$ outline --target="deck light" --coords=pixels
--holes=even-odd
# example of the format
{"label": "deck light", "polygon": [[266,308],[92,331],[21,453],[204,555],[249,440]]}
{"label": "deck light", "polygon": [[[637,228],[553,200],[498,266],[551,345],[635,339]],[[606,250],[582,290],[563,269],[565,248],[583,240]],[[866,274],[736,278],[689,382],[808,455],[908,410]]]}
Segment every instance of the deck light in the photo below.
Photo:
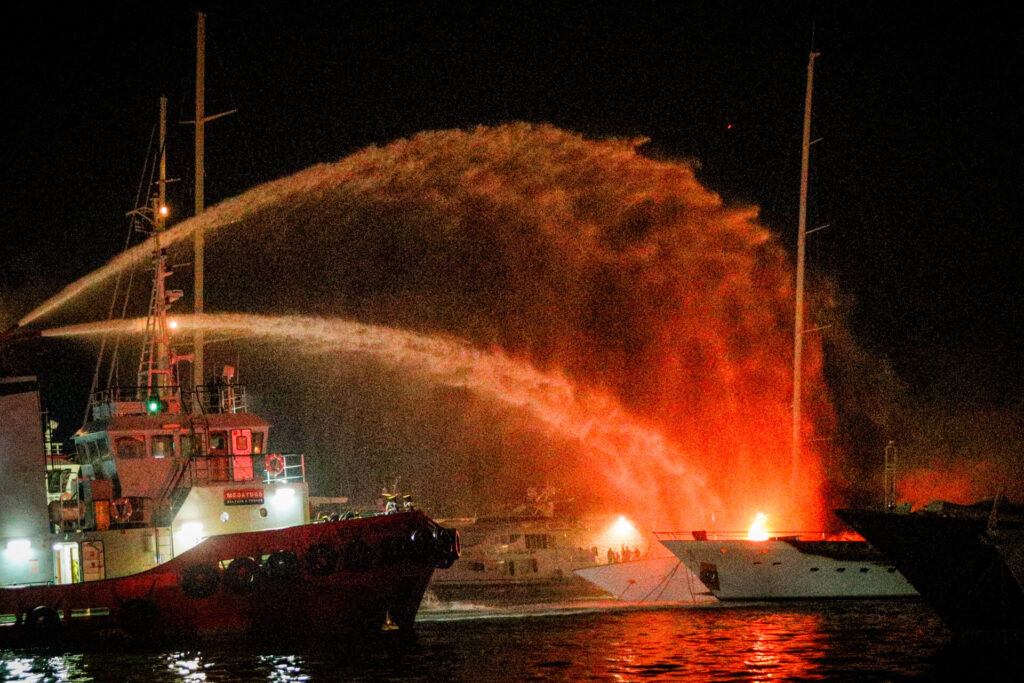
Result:
{"label": "deck light", "polygon": [[31,542],[27,539],[12,539],[6,543],[6,553],[11,561],[25,561],[31,556]]}

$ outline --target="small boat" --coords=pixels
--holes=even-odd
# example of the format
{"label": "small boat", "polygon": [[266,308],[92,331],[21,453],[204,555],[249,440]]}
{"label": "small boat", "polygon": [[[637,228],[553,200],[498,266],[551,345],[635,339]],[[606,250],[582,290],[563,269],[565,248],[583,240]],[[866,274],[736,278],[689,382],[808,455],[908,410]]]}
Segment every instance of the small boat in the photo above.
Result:
{"label": "small boat", "polygon": [[179,383],[178,363],[189,358],[172,351],[168,312],[182,292],[166,288],[171,271],[160,243],[165,170],[160,162],[159,194],[138,215],[146,215],[152,234],[154,276],[136,386],[111,386],[92,392],[87,421],[74,436],[75,452],[67,457],[44,453],[39,392],[35,377],[0,378],[0,581],[0,642],[53,643],[69,640],[234,637],[300,637],[326,632],[366,633],[392,627],[409,631],[435,567],[449,568],[459,555],[459,532],[441,526],[407,502],[399,507],[393,500],[381,511],[311,521],[304,454],[272,452],[268,423],[247,410],[246,394],[234,367],[226,367],[212,383],[195,382],[186,392]]}
{"label": "small boat", "polygon": [[577,569],[595,564],[597,555],[594,533],[588,524],[578,519],[531,515],[491,517],[450,521],[459,525],[461,558],[445,572],[435,574],[429,589],[439,601],[447,603],[466,601],[513,603],[545,602],[603,596],[602,592],[573,572]]}
{"label": "small boat", "polygon": [[952,630],[961,635],[988,635],[1001,637],[1010,634],[1019,638],[1024,631],[1024,507],[1010,504],[1003,498],[967,505],[936,501],[912,513],[908,505],[895,505],[886,510],[842,509],[835,513],[886,554]]}

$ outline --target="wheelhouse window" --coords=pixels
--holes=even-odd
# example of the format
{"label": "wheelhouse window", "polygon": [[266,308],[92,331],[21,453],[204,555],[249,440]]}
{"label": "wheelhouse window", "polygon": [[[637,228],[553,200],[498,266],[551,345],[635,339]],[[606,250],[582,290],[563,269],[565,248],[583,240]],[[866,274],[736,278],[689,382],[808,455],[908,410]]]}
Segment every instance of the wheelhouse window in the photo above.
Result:
{"label": "wheelhouse window", "polygon": [[191,458],[195,452],[195,444],[193,436],[190,434],[182,434],[180,437],[180,449],[181,455],[185,458]]}
{"label": "wheelhouse window", "polygon": [[115,442],[117,456],[124,459],[131,459],[142,458],[145,453],[145,444],[143,440],[133,437],[118,437]]}
{"label": "wheelhouse window", "polygon": [[212,431],[209,435],[209,450],[211,454],[227,454],[228,450],[227,435],[226,431]]}
{"label": "wheelhouse window", "polygon": [[173,435],[155,435],[151,437],[152,458],[172,458],[174,455],[174,442]]}
{"label": "wheelhouse window", "polygon": [[252,435],[252,454],[264,454],[264,432],[254,432]]}
{"label": "wheelhouse window", "polygon": [[231,431],[232,444],[231,451],[235,455],[251,455],[253,451],[252,446],[252,434],[250,429],[236,429]]}
{"label": "wheelhouse window", "polygon": [[550,535],[542,534],[526,534],[525,538],[527,549],[545,549],[554,547],[553,540]]}

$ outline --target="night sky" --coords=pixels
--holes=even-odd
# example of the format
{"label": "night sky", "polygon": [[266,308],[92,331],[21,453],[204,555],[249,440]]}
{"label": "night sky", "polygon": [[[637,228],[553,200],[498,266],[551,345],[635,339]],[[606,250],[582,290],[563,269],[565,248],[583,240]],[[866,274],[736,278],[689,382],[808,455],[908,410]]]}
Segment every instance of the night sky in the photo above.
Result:
{"label": "night sky", "polygon": [[[808,51],[816,47],[814,135],[809,226],[832,226],[809,237],[808,266],[813,277],[832,277],[852,306],[851,331],[872,355],[890,360],[915,397],[957,402],[957,397],[1021,412],[1024,373],[1021,357],[1022,233],[1019,217],[1021,131],[1016,103],[1022,95],[1022,31],[1011,11],[972,4],[944,10],[868,2],[629,2],[616,9],[590,9],[590,3],[491,3],[499,9],[459,3],[343,3],[207,3],[207,113],[238,107],[240,112],[207,126],[207,205],[253,186],[421,131],[520,121],[545,122],[592,137],[646,137],[645,153],[654,158],[697,160],[700,181],[732,203],[760,206],[761,220],[791,250],[795,243],[801,123]],[[44,3],[28,8],[4,46],[3,237],[0,244],[0,323],[5,328],[58,289],[101,265],[121,249],[160,94],[168,95],[171,122],[192,119],[195,13],[183,3],[172,9],[136,6],[65,9]],[[172,125],[170,146],[171,202],[180,217],[191,213],[191,127]]]}

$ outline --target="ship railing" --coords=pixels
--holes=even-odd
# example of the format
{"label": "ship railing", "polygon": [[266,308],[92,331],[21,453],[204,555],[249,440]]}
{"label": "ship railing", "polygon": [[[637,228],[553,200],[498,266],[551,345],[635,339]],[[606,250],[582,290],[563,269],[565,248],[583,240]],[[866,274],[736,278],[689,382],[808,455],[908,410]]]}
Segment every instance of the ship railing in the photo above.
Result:
{"label": "ship railing", "polygon": [[147,399],[152,396],[159,396],[161,400],[160,412],[178,413],[181,409],[181,394],[179,385],[169,385],[160,387],[132,386],[114,386],[94,391],[89,398],[90,413],[94,419],[102,419],[114,415],[147,414]]}
{"label": "ship railing", "polygon": [[263,454],[241,455],[210,454],[193,456],[189,463],[190,485],[257,482],[268,483],[300,483],[305,481],[305,463],[303,454],[290,453],[286,454]]}
{"label": "ship railing", "polygon": [[[713,531],[696,530],[692,531],[653,531],[654,536],[660,541],[738,541],[753,540],[749,531]],[[767,532],[767,537],[760,540],[783,539],[789,539],[798,538],[805,541],[812,540],[829,540],[832,536],[824,532],[818,531],[814,532],[802,531],[776,531],[772,530]]]}
{"label": "ship railing", "polygon": [[[305,481],[306,475],[305,469],[304,454],[269,454],[263,458],[262,481],[267,484],[274,483],[300,483]],[[274,474],[277,466],[268,467],[266,462],[272,459],[274,455],[280,456],[283,465],[278,473]]]}
{"label": "ship railing", "polygon": [[[207,414],[242,413],[247,412],[247,397],[245,385],[230,383],[216,383],[197,387],[190,395],[189,402],[198,401],[199,412]],[[187,406],[191,409],[191,405]]]}

